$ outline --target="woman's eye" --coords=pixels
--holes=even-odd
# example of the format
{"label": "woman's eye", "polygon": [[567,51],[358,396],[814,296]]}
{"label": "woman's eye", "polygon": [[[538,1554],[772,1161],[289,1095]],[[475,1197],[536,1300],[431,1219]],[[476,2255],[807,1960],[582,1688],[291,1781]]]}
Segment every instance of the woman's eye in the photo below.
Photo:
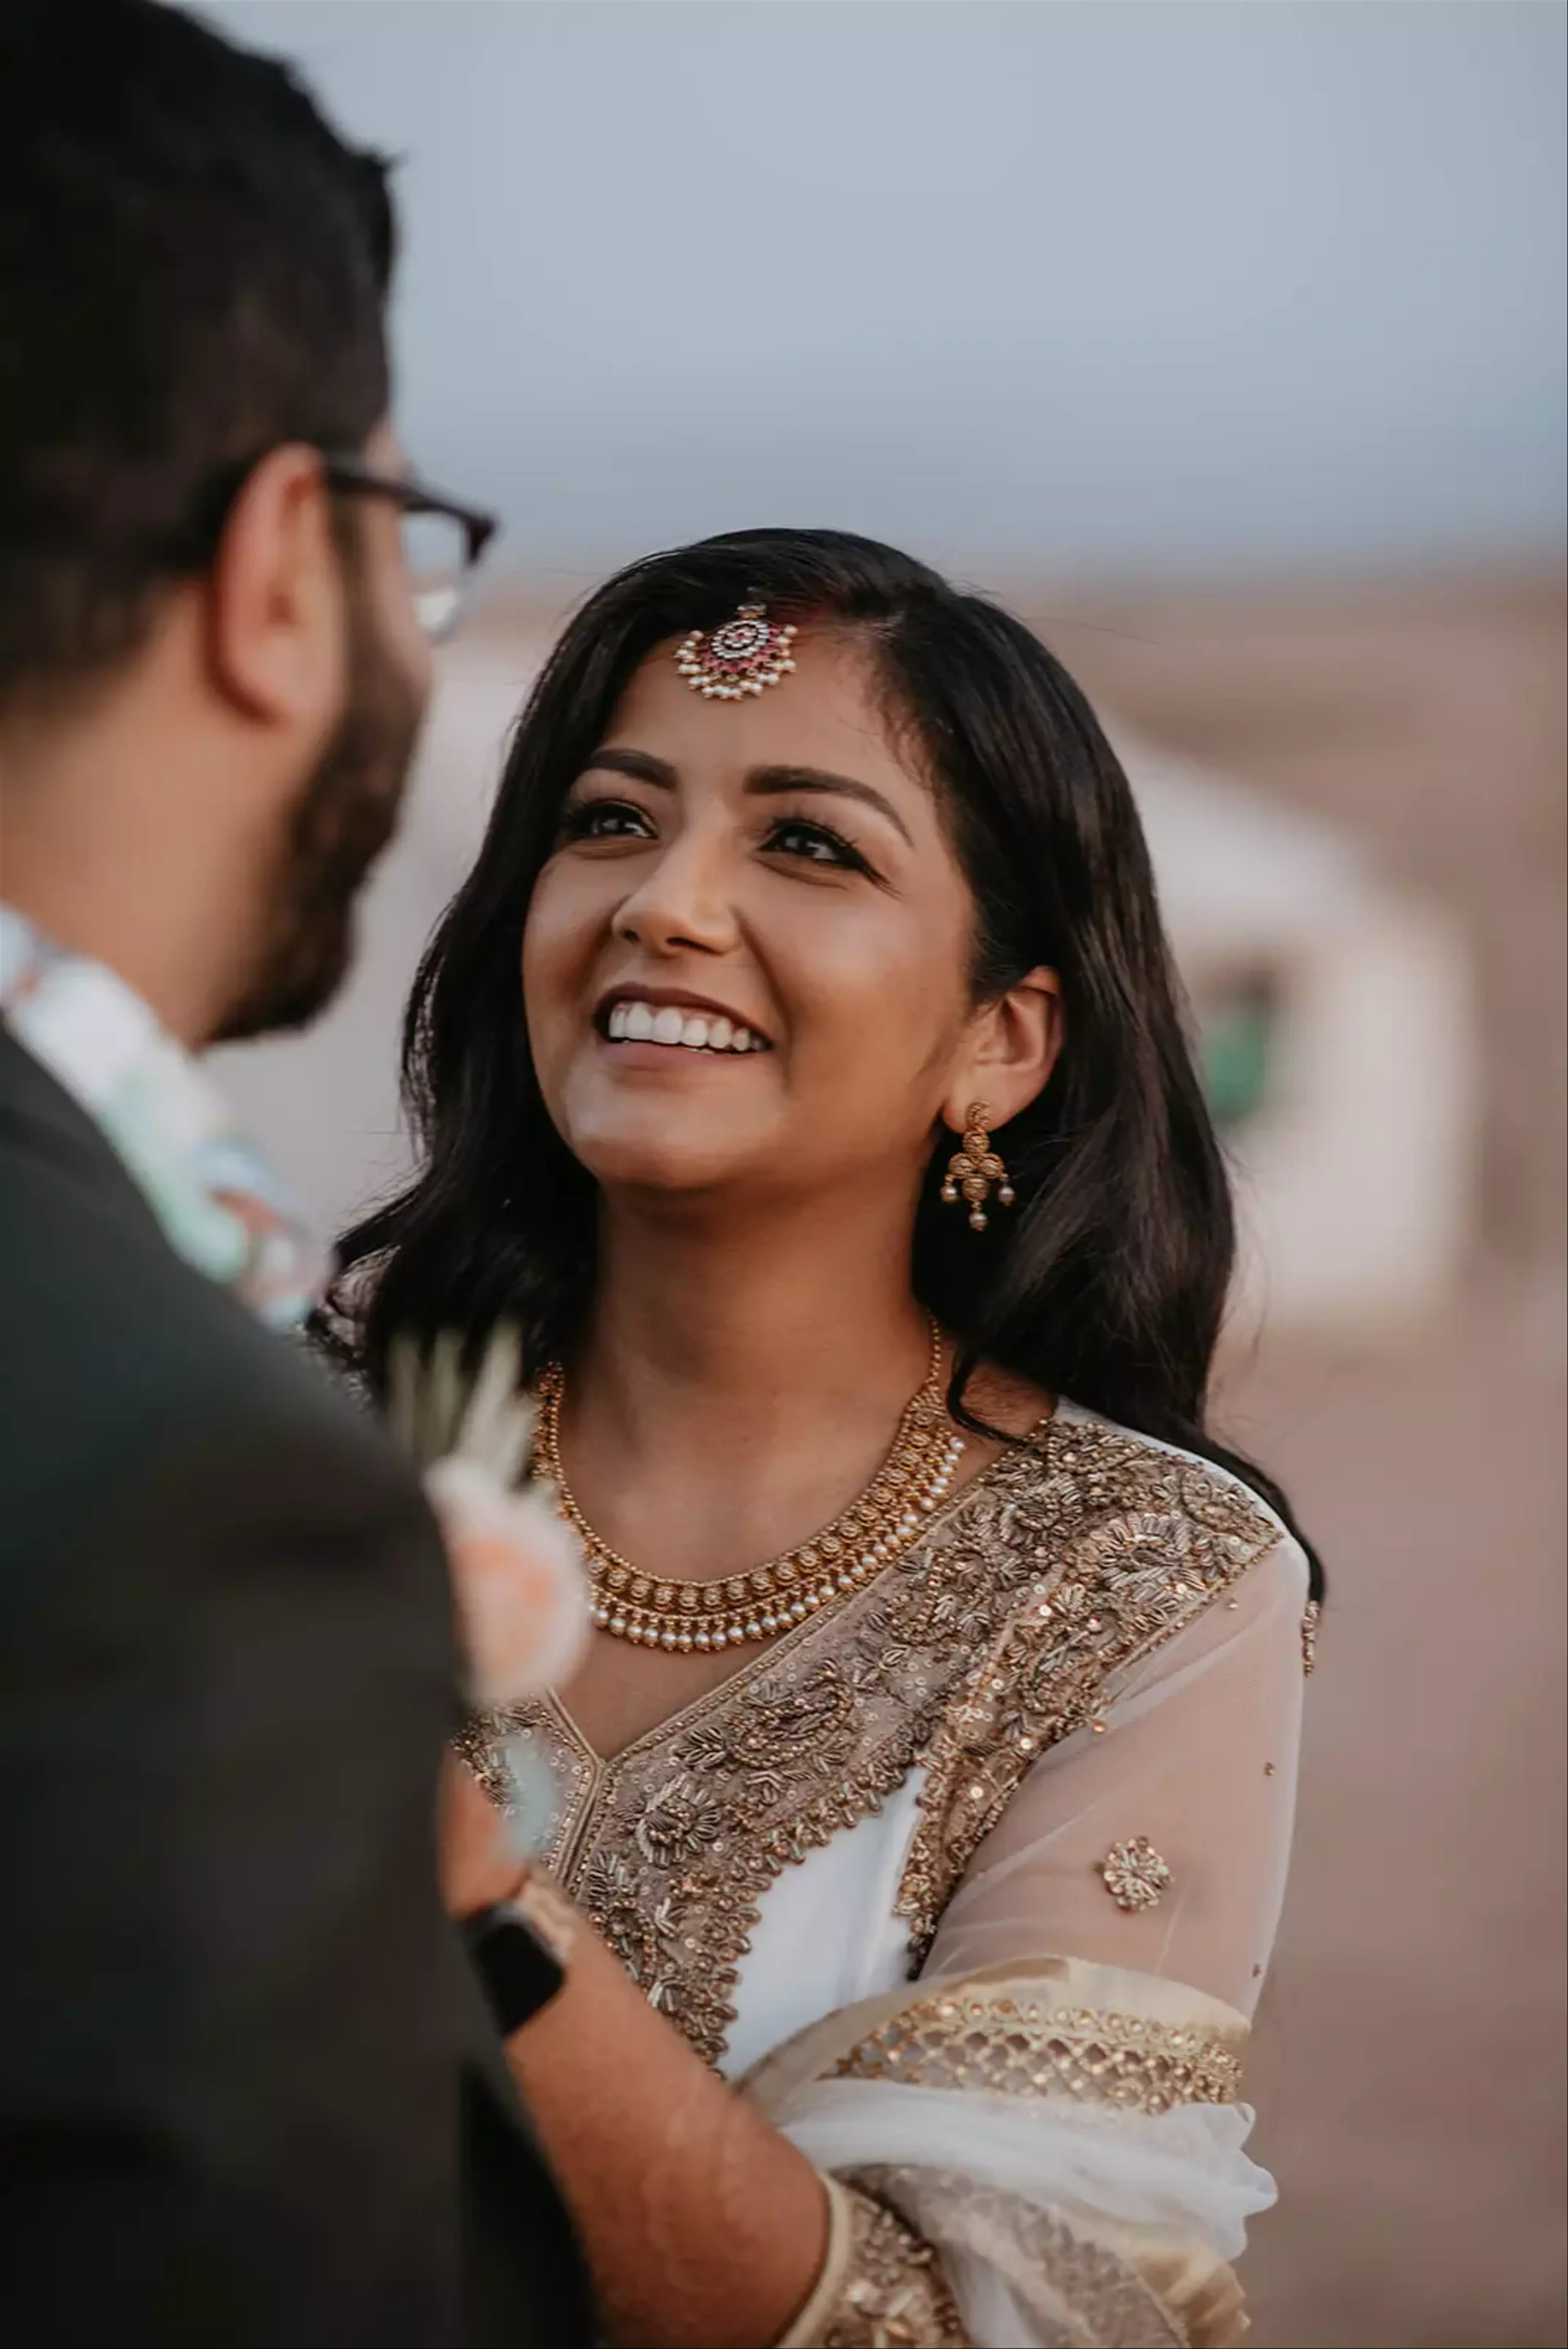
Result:
{"label": "woman's eye", "polygon": [[595,801],[566,807],[561,821],[561,836],[567,841],[584,841],[653,837],[653,827],[643,811],[630,803],[609,801]]}
{"label": "woman's eye", "polygon": [[866,859],[847,840],[829,827],[811,820],[785,818],[774,824],[765,843],[770,849],[809,861],[865,872],[870,871]]}

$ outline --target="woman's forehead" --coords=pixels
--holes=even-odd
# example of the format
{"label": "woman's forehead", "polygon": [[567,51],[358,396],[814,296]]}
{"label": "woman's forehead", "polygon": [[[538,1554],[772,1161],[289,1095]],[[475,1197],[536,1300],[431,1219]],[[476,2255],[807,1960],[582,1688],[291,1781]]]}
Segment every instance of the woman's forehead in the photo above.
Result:
{"label": "woman's forehead", "polygon": [[705,698],[691,688],[675,664],[682,638],[655,647],[635,672],[611,717],[605,740],[650,750],[692,779],[761,767],[808,766],[859,774],[868,781],[924,795],[925,788],[907,730],[893,725],[881,681],[863,649],[840,632],[802,626],[792,649],[797,667],[774,685],[735,702]]}

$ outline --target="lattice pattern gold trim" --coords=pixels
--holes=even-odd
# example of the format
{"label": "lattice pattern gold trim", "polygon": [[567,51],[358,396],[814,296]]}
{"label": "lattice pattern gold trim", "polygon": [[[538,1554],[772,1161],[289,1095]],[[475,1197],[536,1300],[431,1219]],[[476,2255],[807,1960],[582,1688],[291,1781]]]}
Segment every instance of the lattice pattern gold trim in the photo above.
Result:
{"label": "lattice pattern gold trim", "polygon": [[934,1993],[873,2031],[834,2067],[836,2076],[898,2081],[910,2085],[1031,2096],[1056,2094],[1155,2115],[1188,2103],[1233,2104],[1240,2095],[1241,2064],[1231,2049],[1202,2032],[1130,2015],[1058,2006],[1012,1996],[972,1995]]}

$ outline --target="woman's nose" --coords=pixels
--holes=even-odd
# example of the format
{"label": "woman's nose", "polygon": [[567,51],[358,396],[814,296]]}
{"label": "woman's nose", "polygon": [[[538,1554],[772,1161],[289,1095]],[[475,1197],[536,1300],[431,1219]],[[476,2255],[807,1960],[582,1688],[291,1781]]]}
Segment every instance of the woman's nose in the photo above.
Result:
{"label": "woman's nose", "polygon": [[691,948],[707,953],[723,952],[736,942],[738,932],[729,863],[721,844],[689,832],[669,846],[619,907],[613,924],[617,936],[654,954],[670,954]]}

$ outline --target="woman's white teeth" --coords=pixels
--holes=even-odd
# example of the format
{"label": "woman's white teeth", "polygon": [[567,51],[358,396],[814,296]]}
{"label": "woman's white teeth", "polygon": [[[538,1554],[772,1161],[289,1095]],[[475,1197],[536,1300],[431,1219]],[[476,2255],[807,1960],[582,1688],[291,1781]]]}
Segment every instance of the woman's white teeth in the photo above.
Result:
{"label": "woman's white teeth", "polygon": [[736,1025],[722,1014],[714,1019],[685,1014],[673,1006],[655,1009],[643,1000],[636,999],[616,1003],[608,1014],[607,1031],[610,1040],[654,1041],[661,1045],[724,1052],[742,1053],[766,1049],[764,1040],[742,1025]]}

